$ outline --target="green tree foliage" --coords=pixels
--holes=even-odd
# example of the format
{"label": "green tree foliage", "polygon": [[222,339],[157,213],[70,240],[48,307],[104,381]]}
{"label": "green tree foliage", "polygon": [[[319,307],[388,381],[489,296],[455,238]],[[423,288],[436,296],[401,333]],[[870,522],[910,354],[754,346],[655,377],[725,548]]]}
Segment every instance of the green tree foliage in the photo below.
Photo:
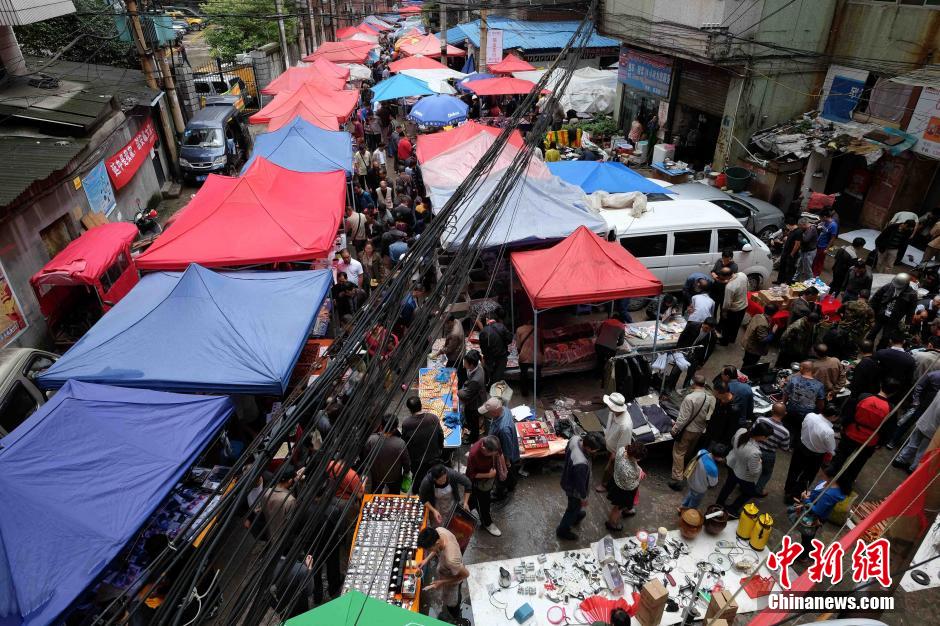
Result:
{"label": "green tree foliage", "polygon": [[[271,17],[277,14],[274,0],[209,0],[199,6],[209,19],[205,37],[212,55],[224,61],[232,61],[237,53],[244,53],[269,43],[279,43],[279,37],[277,20]],[[288,43],[296,39],[296,19],[285,19]],[[295,5],[289,1],[284,1],[284,13],[290,13]]]}
{"label": "green tree foliage", "polygon": [[102,0],[73,0],[78,13],[63,16],[24,26],[13,27],[15,34],[24,54],[42,57],[51,57],[73,41],[78,34],[83,33],[96,36],[82,38],[59,58],[64,60],[137,69],[139,62],[132,43],[109,38],[117,36],[114,18],[115,9]]}

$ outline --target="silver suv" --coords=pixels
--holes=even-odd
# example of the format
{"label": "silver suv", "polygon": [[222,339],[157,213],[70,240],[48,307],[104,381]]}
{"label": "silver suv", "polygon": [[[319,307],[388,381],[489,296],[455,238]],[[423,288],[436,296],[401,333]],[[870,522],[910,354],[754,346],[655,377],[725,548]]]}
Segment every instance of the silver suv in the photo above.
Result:
{"label": "silver suv", "polygon": [[734,217],[749,231],[757,235],[765,242],[770,239],[770,235],[783,227],[784,223],[784,213],[776,206],[748,195],[727,193],[715,187],[700,183],[694,182],[668,186],[669,191],[675,193],[679,199],[689,199],[706,200],[724,209]]}

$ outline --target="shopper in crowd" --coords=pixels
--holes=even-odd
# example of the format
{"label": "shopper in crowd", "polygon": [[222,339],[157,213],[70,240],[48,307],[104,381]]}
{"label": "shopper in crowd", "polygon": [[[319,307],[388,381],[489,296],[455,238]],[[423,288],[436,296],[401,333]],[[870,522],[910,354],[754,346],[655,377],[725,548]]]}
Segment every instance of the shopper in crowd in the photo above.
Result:
{"label": "shopper in crowd", "polygon": [[439,463],[443,457],[444,449],[444,436],[440,420],[437,415],[423,411],[422,402],[418,396],[410,396],[406,402],[410,415],[404,418],[401,425],[402,437],[406,443],[413,475],[412,486],[412,493],[416,492],[429,468]]}
{"label": "shopper in crowd", "polygon": [[[731,449],[727,458],[727,463],[729,471],[725,482],[718,494],[717,504],[728,511],[731,518],[736,518],[742,506],[749,500],[757,496],[756,483],[762,472],[762,458],[759,444],[767,439],[774,432],[768,424],[758,423],[749,430],[745,428],[740,428],[733,437]],[[740,490],[737,497],[730,505],[726,505],[727,499],[736,487]]]}
{"label": "shopper in crowd", "polygon": [[349,281],[359,290],[363,289],[364,275],[364,268],[361,262],[353,258],[348,248],[345,248],[339,252],[336,266],[338,271],[344,273]]}
{"label": "shopper in crowd", "polygon": [[718,377],[728,386],[729,391],[733,397],[732,403],[740,418],[748,423],[753,422],[754,404],[754,395],[752,387],[748,383],[741,381],[739,371],[733,366],[730,365],[723,367]]}
{"label": "shopper in crowd", "polygon": [[815,358],[812,362],[814,378],[823,383],[827,396],[831,398],[838,394],[847,384],[847,375],[846,368],[837,357],[830,355],[829,345],[823,343],[817,343],[814,348]]}
{"label": "shopper in crowd", "polygon": [[611,531],[618,532],[623,530],[623,526],[620,520],[622,516],[631,516],[635,514],[634,503],[640,481],[644,474],[638,463],[646,456],[646,449],[643,443],[635,442],[627,446],[622,446],[614,453],[613,468],[612,474],[607,483],[607,497],[611,504],[611,508],[604,526]]}
{"label": "shopper in crowd", "polygon": [[793,452],[785,481],[783,503],[788,506],[795,502],[817,474],[826,461],[832,457],[836,449],[835,433],[833,426],[839,419],[839,412],[835,404],[827,404],[821,412],[811,412],[806,414],[799,429],[799,436],[793,438]]}
{"label": "shopper in crowd", "polygon": [[831,212],[825,211],[821,213],[821,220],[818,227],[819,233],[816,246],[816,252],[812,264],[813,277],[818,277],[823,271],[827,252],[832,243],[838,235],[839,229],[838,223],[834,218]]}
{"label": "shopper in crowd", "polygon": [[914,382],[914,373],[916,369],[916,359],[904,348],[905,336],[899,332],[888,338],[889,347],[878,350],[873,356],[880,366],[880,371],[897,381],[901,388],[906,391]]}
{"label": "shopper in crowd", "polygon": [[816,253],[818,238],[818,228],[806,217],[801,217],[798,221],[798,228],[801,232],[800,238],[797,242],[799,255],[795,273],[793,279],[796,281],[803,281],[813,277],[813,272],[812,263]]}
{"label": "shopper in crowd", "polygon": [[890,449],[895,449],[901,446],[908,437],[909,424],[915,423],[931,404],[940,390],[940,370],[935,370],[925,374],[918,378],[911,397],[911,405],[898,420],[896,429],[890,441],[886,447]]}
{"label": "shopper in crowd", "polygon": [[712,392],[716,402],[715,408],[707,425],[704,436],[704,442],[708,444],[714,442],[722,443],[727,446],[731,445],[733,435],[738,429],[746,424],[734,403],[734,397],[727,384],[719,378],[713,385]]}
{"label": "shopper in crowd", "polygon": [[932,334],[928,339],[924,350],[917,351],[912,353],[916,363],[914,375],[914,380],[919,380],[925,374],[940,369],[940,335]]}
{"label": "shopper in crowd", "polygon": [[435,358],[442,356],[446,357],[446,367],[453,368],[459,364],[466,349],[466,339],[461,322],[452,315],[447,318],[444,328],[445,332],[444,343],[440,350],[434,354]]}
{"label": "shopper in crowd", "polygon": [[707,425],[716,406],[716,398],[705,390],[705,378],[701,375],[696,375],[693,379],[693,387],[691,392],[685,396],[680,406],[679,417],[672,429],[671,434],[673,438],[673,459],[671,477],[669,487],[675,491],[680,491],[687,455],[694,450]]}
{"label": "shopper in crowd", "polygon": [[677,511],[680,515],[683,510],[690,508],[698,508],[708,489],[714,488],[718,484],[719,472],[717,463],[718,459],[724,460],[727,454],[727,447],[719,443],[712,443],[708,449],[700,449],[686,467],[683,473],[686,480],[688,490]]}
{"label": "shopper in crowd", "polygon": [[458,505],[468,510],[472,487],[472,481],[464,474],[442,464],[438,464],[430,468],[415,491],[425,506],[430,519],[435,526],[447,525]]}
{"label": "shopper in crowd", "polygon": [[819,312],[817,303],[819,291],[814,287],[808,287],[802,291],[798,297],[790,302],[788,323],[792,324],[814,312]]}
{"label": "shopper in crowd", "polygon": [[476,442],[480,434],[480,423],[479,408],[486,400],[488,396],[485,383],[485,375],[480,362],[480,354],[475,349],[465,352],[463,362],[466,378],[457,395],[463,409],[463,426],[468,432],[468,444]]}
{"label": "shopper in crowd", "polygon": [[810,356],[811,349],[814,344],[818,330],[818,324],[820,320],[820,314],[813,312],[805,317],[787,326],[781,338],[780,347],[776,364],[778,368],[789,368],[793,362],[798,362]]}
{"label": "shopper in crowd", "polygon": [[479,409],[480,414],[484,416],[488,423],[487,435],[495,437],[499,440],[505,466],[507,471],[505,478],[498,481],[493,491],[492,497],[493,501],[499,501],[504,499],[515,490],[521,465],[521,457],[519,446],[518,434],[511,411],[501,398],[491,396]]}
{"label": "shopper in crowd", "polygon": [[406,443],[400,436],[398,418],[392,414],[387,414],[383,420],[383,429],[379,432],[373,433],[367,440],[362,456],[363,461],[369,466],[370,493],[377,494],[387,493],[400,495],[403,478],[412,470],[411,461]]}
{"label": "shopper in crowd", "polygon": [[877,253],[877,262],[875,268],[876,273],[889,273],[893,271],[896,264],[903,256],[917,223],[914,219],[899,223],[889,223],[878,236],[875,241],[875,246]]}
{"label": "shopper in crowd", "polygon": [[614,393],[603,396],[603,401],[608,407],[607,419],[604,432],[605,446],[609,456],[601,482],[595,489],[599,492],[604,492],[610,480],[613,470],[614,461],[616,454],[619,449],[629,445],[632,441],[632,420],[627,411],[627,406],[624,396],[619,393]]}
{"label": "shopper in crowd", "polygon": [[591,483],[592,458],[605,449],[604,441],[600,433],[590,432],[583,437],[576,435],[569,439],[566,449],[564,466],[561,477],[561,486],[567,498],[567,505],[556,531],[556,537],[569,541],[577,541],[578,537],[572,530],[586,515],[585,509]]}
{"label": "shopper in crowd", "polygon": [[813,489],[802,493],[800,502],[789,507],[787,512],[789,521],[797,526],[804,552],[798,557],[797,562],[802,564],[811,561],[810,553],[813,549],[812,541],[823,523],[828,520],[836,505],[843,501],[851,490],[851,486],[847,485],[843,477],[839,477],[835,481],[831,480],[831,476],[824,476]]}
{"label": "shopper in crowd", "polygon": [[797,269],[800,251],[800,241],[803,235],[803,231],[797,224],[794,218],[787,218],[782,238],[781,247],[781,252],[778,269],[777,277],[775,283],[787,285],[792,282]]}
{"label": "shopper in crowd", "polygon": [[783,388],[783,399],[787,412],[785,423],[788,431],[795,432],[800,429],[803,419],[807,414],[814,411],[818,412],[822,410],[825,403],[826,396],[824,384],[814,378],[812,362],[807,360],[800,363],[798,372],[790,376]]}
{"label": "shopper in crowd", "polygon": [[501,307],[492,311],[491,315],[487,317],[486,324],[479,334],[479,344],[482,355],[485,374],[486,384],[491,385],[496,382],[504,379],[509,351],[509,347],[513,340],[513,335],[503,323],[503,311]]}
{"label": "shopper in crowd", "polygon": [[863,393],[876,394],[880,389],[880,383],[882,372],[879,362],[875,359],[873,342],[869,340],[864,340],[859,343],[859,359],[853,369],[852,378],[849,388],[851,399],[857,400]]}
{"label": "shopper in crowd", "polygon": [[[835,254],[830,285],[830,294],[834,297],[845,291],[848,297],[848,284],[850,277],[859,276],[859,273],[854,270],[858,267],[862,268],[860,274],[863,277],[867,275],[870,281],[871,274],[867,270],[867,265],[864,259],[865,252],[864,250],[865,242],[864,238],[854,238],[851,245],[840,248]],[[862,289],[870,289],[870,283],[866,286],[860,286],[857,278],[853,283],[854,297]],[[843,297],[843,302],[848,301]]]}
{"label": "shopper in crowd", "polygon": [[722,306],[720,326],[721,345],[727,345],[735,343],[747,309],[748,277],[742,272],[735,273],[728,267],[724,267],[719,272],[719,280],[725,283],[724,300]]}
{"label": "shopper in crowd", "polygon": [[487,435],[472,445],[469,452],[466,473],[472,484],[471,496],[469,502],[470,506],[476,511],[482,527],[493,536],[501,536],[501,531],[493,522],[491,515],[492,492],[497,480],[497,457],[502,453],[498,438]]}
{"label": "shopper in crowd", "polygon": [[716,313],[716,306],[709,293],[710,281],[702,274],[698,274],[701,278],[696,279],[695,292],[690,294],[688,300],[687,319],[690,322],[702,323],[707,319],[715,317]]}
{"label": "shopper in crowd", "polygon": [[866,338],[875,341],[881,334],[881,338],[877,344],[878,349],[888,345],[888,338],[900,334],[902,324],[909,321],[914,312],[917,302],[917,294],[910,284],[910,276],[905,273],[900,273],[888,284],[879,288],[871,298],[869,303],[875,314],[875,324]]}
{"label": "shopper in crowd", "polygon": [[394,202],[393,189],[389,186],[387,181],[383,178],[379,183],[379,185],[375,190],[375,200],[378,207],[384,211],[391,211],[394,207]]}
{"label": "shopper in crowd", "polygon": [[770,303],[765,306],[762,312],[753,316],[749,322],[745,332],[743,341],[744,355],[742,362],[742,368],[747,368],[756,364],[769,353],[770,345],[776,334],[776,327],[773,317],[779,310],[776,304]]}
{"label": "shopper in crowd", "polygon": [[771,434],[764,440],[758,443],[761,450],[762,470],[756,484],[756,489],[759,497],[767,497],[766,487],[772,476],[776,461],[777,452],[781,450],[788,450],[790,446],[790,434],[784,423],[786,412],[786,406],[779,402],[772,405],[770,416],[760,416],[755,423],[764,423],[772,430]]}
{"label": "shopper in crowd", "polygon": [[[863,394],[857,403],[851,421],[845,425],[835,454],[829,467],[829,471],[833,475],[842,469],[843,484],[850,490],[861,471],[883,438],[887,441],[893,433],[893,426],[885,423],[891,410],[888,398],[896,394],[899,388],[897,381],[887,378],[882,383],[880,392],[875,395]],[[857,452],[853,461],[849,459]]]}
{"label": "shopper in crowd", "polygon": [[421,585],[423,593],[439,590],[441,614],[447,613],[450,619],[455,620],[460,617],[460,586],[470,575],[464,564],[460,546],[455,536],[446,527],[424,528],[419,534],[416,545],[425,552],[425,557],[418,565],[418,570],[423,570],[424,566],[434,557],[437,561],[436,572],[433,582]]}
{"label": "shopper in crowd", "polygon": [[[702,322],[688,322],[677,340],[677,348],[688,348],[685,354],[690,365],[686,372],[684,386],[688,386],[694,378],[697,371],[704,366],[714,351],[718,340],[716,329],[717,322],[711,317]],[[674,388],[681,372],[675,367],[667,382],[669,388]]]}
{"label": "shopper in crowd", "polygon": [[733,275],[739,272],[738,264],[734,260],[734,251],[730,248],[726,248],[721,251],[721,255],[719,259],[715,261],[711,270],[712,279],[716,280],[720,278],[722,270],[727,268],[728,272]]}
{"label": "shopper in crowd", "polygon": [[544,158],[545,162],[556,162],[560,161],[560,154],[555,141],[550,142],[548,149],[545,152],[545,156]]}

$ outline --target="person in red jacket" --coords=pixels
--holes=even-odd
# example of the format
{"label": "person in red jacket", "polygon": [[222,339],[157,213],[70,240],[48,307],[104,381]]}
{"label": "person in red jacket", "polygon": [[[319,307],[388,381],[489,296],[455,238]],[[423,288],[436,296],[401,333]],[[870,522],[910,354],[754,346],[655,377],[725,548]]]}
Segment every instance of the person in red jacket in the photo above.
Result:
{"label": "person in red jacket", "polygon": [[[899,384],[893,378],[882,381],[880,392],[876,395],[863,393],[856,404],[852,420],[844,427],[842,436],[828,470],[832,476],[848,463],[840,481],[849,491],[865,464],[882,442],[890,439],[892,429],[890,425],[884,426],[886,419],[892,411],[888,399],[898,392]],[[857,450],[859,455],[850,460]]]}
{"label": "person in red jacket", "polygon": [[399,131],[401,137],[399,140],[397,148],[397,157],[398,163],[403,163],[412,156],[413,145],[405,133],[403,126]]}

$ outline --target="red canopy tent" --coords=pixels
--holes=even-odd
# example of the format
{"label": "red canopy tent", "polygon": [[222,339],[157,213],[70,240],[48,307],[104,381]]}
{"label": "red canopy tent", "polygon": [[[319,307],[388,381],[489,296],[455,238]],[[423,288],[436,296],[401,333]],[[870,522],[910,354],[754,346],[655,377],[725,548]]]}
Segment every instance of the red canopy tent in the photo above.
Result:
{"label": "red canopy tent", "polygon": [[130,245],[138,236],[138,229],[133,223],[117,222],[100,225],[89,230],[71,242],[29,280],[38,299],[41,311],[51,325],[61,313],[62,306],[74,292],[67,288],[77,287],[90,288],[94,290],[101,304],[101,309],[105,312],[131,290],[138,281],[138,274],[131,256]]}
{"label": "red canopy tent", "polygon": [[[420,165],[442,153],[473,138],[481,132],[486,132],[494,136],[499,136],[503,129],[490,126],[472,121],[467,122],[453,129],[430,134],[418,135],[417,140],[416,154]],[[521,148],[524,144],[524,140],[519,130],[513,130],[508,141],[509,145]]]}
{"label": "red canopy tent", "polygon": [[318,47],[316,51],[302,58],[304,62],[312,62],[318,59],[323,59],[337,63],[356,63],[361,64],[365,62],[372,50],[377,46],[373,43],[364,41],[350,40],[351,41],[329,42],[325,42]]}
{"label": "red canopy tent", "polygon": [[[464,87],[481,96],[510,95],[519,94],[521,95],[528,94],[536,88],[536,84],[530,81],[511,77],[494,78],[482,79],[463,83]],[[550,93],[546,90],[542,90],[542,93]]]}
{"label": "red canopy tent", "polygon": [[273,116],[270,119],[267,123],[267,132],[273,132],[288,124],[298,116],[314,125],[326,130],[337,131],[340,129],[340,124],[338,119],[334,116],[330,116],[323,113],[318,110],[309,108],[305,103],[299,102],[295,106],[285,113]]}
{"label": "red canopy tent", "polygon": [[310,82],[316,82],[319,86],[334,90],[342,90],[349,78],[350,70],[324,59],[318,59],[317,61],[305,66],[290,68],[269,83],[260,93],[267,95],[276,95],[281,92],[296,90],[304,84]]}
{"label": "red canopy tent", "polygon": [[[398,48],[400,53],[408,55],[421,55],[431,57],[440,55],[441,45],[440,39],[435,34],[429,34],[418,38],[404,43]],[[465,56],[467,52],[449,44],[446,47],[446,56]]]}
{"label": "red canopy tent", "polygon": [[394,61],[389,64],[389,70],[392,72],[399,72],[403,70],[414,69],[448,69],[437,60],[421,55],[410,56]]}
{"label": "red canopy tent", "polygon": [[406,15],[417,14],[421,12],[421,7],[413,5],[408,5],[410,6],[405,6],[398,9],[398,13],[402,15]]}
{"label": "red canopy tent", "polygon": [[309,82],[303,84],[295,90],[281,92],[259,111],[249,117],[249,123],[254,124],[268,123],[272,118],[282,116],[296,109],[299,103],[303,103],[311,112],[315,112],[316,117],[323,118],[336,117],[341,122],[345,122],[359,101],[359,92],[355,90],[333,90]]}
{"label": "red canopy tent", "polygon": [[[534,321],[533,340],[534,353],[538,355],[538,317],[540,310],[569,305],[603,302],[624,298],[657,296],[662,293],[662,283],[639,261],[618,243],[606,241],[582,225],[563,241],[548,249],[515,252],[511,254],[512,268],[517,275],[532,304]],[[658,320],[654,337],[658,335]]]}
{"label": "red canopy tent", "polygon": [[356,34],[360,32],[358,26],[350,26],[337,29],[335,33],[337,39],[342,40],[346,38]]}
{"label": "red canopy tent", "polygon": [[537,69],[521,58],[514,54],[510,53],[497,63],[487,64],[487,71],[493,73],[509,74],[513,72],[530,71]]}
{"label": "red canopy tent", "polygon": [[259,157],[243,175],[235,178],[210,174],[203,186],[174,222],[136,262],[142,270],[182,270],[193,262],[208,267],[232,267],[288,261],[308,261],[326,256],[332,248],[345,206],[345,173],[341,171],[318,173],[304,173],[288,170]]}

